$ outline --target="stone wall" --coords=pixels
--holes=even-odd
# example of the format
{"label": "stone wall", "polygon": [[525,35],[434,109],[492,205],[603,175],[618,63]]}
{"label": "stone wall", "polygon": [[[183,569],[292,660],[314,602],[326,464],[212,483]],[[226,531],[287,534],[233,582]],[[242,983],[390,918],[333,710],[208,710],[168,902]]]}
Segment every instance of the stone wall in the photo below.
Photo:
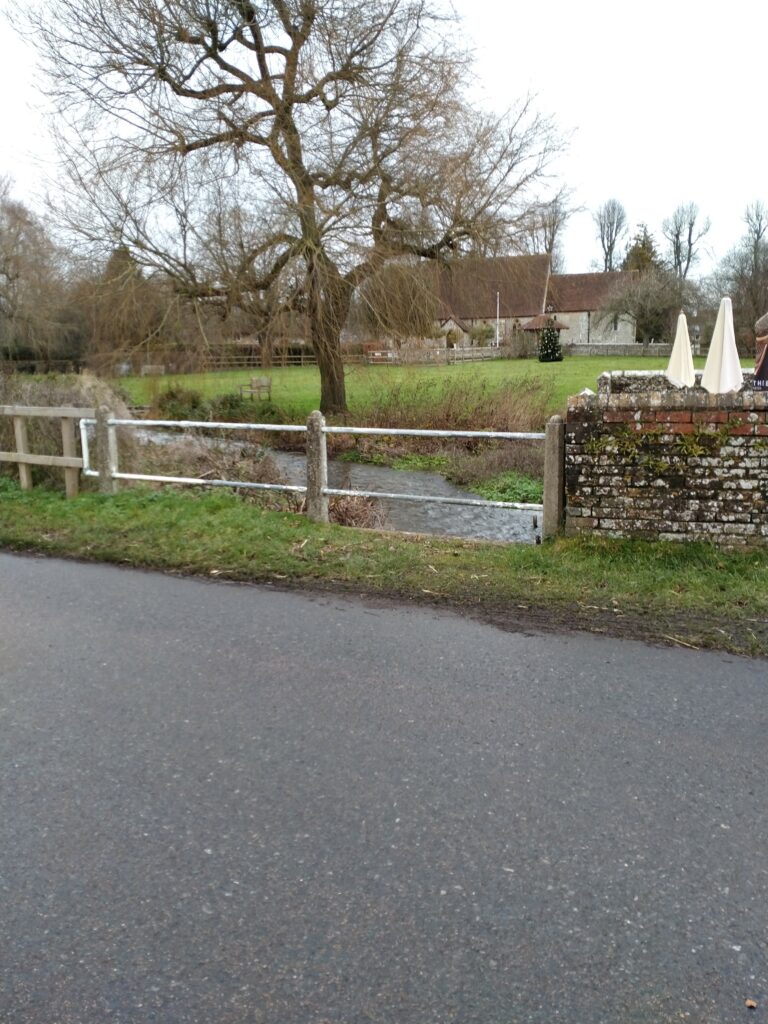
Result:
{"label": "stone wall", "polygon": [[661,375],[640,373],[603,375],[598,394],[585,394],[569,400],[566,424],[565,474],[566,488],[566,532],[670,540],[707,540],[729,545],[768,543],[768,393],[750,390],[748,377],[741,393],[713,397],[700,388],[672,390]]}
{"label": "stone wall", "polygon": [[636,342],[636,332],[634,320],[624,317],[617,317],[615,330],[613,319],[600,317],[596,312],[569,312],[557,311],[554,315],[570,329],[561,335],[561,341],[576,345],[612,345],[633,346]]}
{"label": "stone wall", "polygon": [[610,357],[633,357],[668,358],[673,347],[669,344],[643,344],[639,343],[623,344],[600,343],[588,344],[575,343],[564,331],[561,335],[561,345],[565,355],[584,355]]}

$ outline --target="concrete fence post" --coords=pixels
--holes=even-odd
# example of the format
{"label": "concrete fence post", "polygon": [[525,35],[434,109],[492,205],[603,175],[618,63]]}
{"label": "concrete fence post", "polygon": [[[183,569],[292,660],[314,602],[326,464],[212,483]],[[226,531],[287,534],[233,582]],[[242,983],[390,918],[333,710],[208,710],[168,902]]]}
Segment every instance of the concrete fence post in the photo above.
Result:
{"label": "concrete fence post", "polygon": [[550,418],[546,425],[545,441],[544,472],[543,522],[542,535],[545,540],[556,535],[562,530],[564,524],[565,502],[565,424],[561,416],[555,415]]}
{"label": "concrete fence post", "polygon": [[322,491],[327,487],[327,451],[326,436],[324,432],[325,422],[324,416],[318,411],[313,411],[308,418],[307,425],[306,458],[307,514],[310,520],[320,523],[329,523],[328,498]]}
{"label": "concrete fence post", "polygon": [[117,442],[116,429],[107,422],[113,415],[111,410],[105,406],[100,406],[96,411],[97,466],[99,474],[99,491],[103,494],[116,494],[118,487],[118,483],[113,474],[117,471]]}

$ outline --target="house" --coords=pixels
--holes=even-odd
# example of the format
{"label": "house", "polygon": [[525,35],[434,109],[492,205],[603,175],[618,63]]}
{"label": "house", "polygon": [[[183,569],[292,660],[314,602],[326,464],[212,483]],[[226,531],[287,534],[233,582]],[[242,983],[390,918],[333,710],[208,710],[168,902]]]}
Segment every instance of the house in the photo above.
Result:
{"label": "house", "polygon": [[509,343],[519,330],[536,317],[546,313],[555,315],[570,331],[562,340],[568,345],[585,345],[633,344],[636,339],[634,322],[628,317],[603,318],[599,314],[611,295],[629,277],[627,272],[572,274],[551,274],[548,255],[523,255],[511,257],[488,258],[470,257],[430,268],[438,300],[440,333],[450,335],[459,345],[469,346],[476,342],[482,327],[493,329],[491,345],[495,342],[497,326],[500,344]]}
{"label": "house", "polygon": [[563,340],[569,345],[633,344],[636,340],[635,324],[632,318],[624,316],[601,317],[598,312],[605,307],[609,299],[629,276],[631,272],[618,271],[594,273],[550,275],[547,293],[546,311],[553,314],[569,328],[569,333]]}
{"label": "house", "polygon": [[491,339],[495,343],[497,323],[500,344],[508,342],[525,321],[544,311],[549,275],[549,258],[545,255],[525,255],[521,256],[489,258],[469,257],[446,263],[436,264],[429,268],[432,275],[433,287],[438,298],[438,317],[442,334],[447,335],[449,331],[460,336],[459,345],[469,346],[483,327],[492,329]]}

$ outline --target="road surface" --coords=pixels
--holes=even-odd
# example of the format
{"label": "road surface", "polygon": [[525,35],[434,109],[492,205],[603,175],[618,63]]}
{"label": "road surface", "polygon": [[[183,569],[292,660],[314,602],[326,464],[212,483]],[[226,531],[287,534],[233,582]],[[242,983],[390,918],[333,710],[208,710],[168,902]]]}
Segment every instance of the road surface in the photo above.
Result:
{"label": "road surface", "polygon": [[445,1024],[732,1022],[768,1020],[767,663],[577,634],[560,636],[505,632],[451,613],[0,554],[0,1021],[17,1024]]}

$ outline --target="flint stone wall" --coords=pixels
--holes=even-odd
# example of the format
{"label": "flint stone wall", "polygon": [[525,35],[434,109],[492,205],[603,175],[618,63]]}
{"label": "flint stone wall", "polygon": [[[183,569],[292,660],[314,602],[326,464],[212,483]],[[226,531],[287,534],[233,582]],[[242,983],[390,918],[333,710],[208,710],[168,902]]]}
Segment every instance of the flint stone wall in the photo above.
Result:
{"label": "flint stone wall", "polygon": [[672,390],[662,375],[641,373],[602,375],[597,395],[583,395],[570,399],[566,422],[565,480],[566,484],[566,533],[671,540],[706,540],[730,546],[768,543],[768,392],[751,390],[747,374],[742,392],[714,397],[699,388]]}

